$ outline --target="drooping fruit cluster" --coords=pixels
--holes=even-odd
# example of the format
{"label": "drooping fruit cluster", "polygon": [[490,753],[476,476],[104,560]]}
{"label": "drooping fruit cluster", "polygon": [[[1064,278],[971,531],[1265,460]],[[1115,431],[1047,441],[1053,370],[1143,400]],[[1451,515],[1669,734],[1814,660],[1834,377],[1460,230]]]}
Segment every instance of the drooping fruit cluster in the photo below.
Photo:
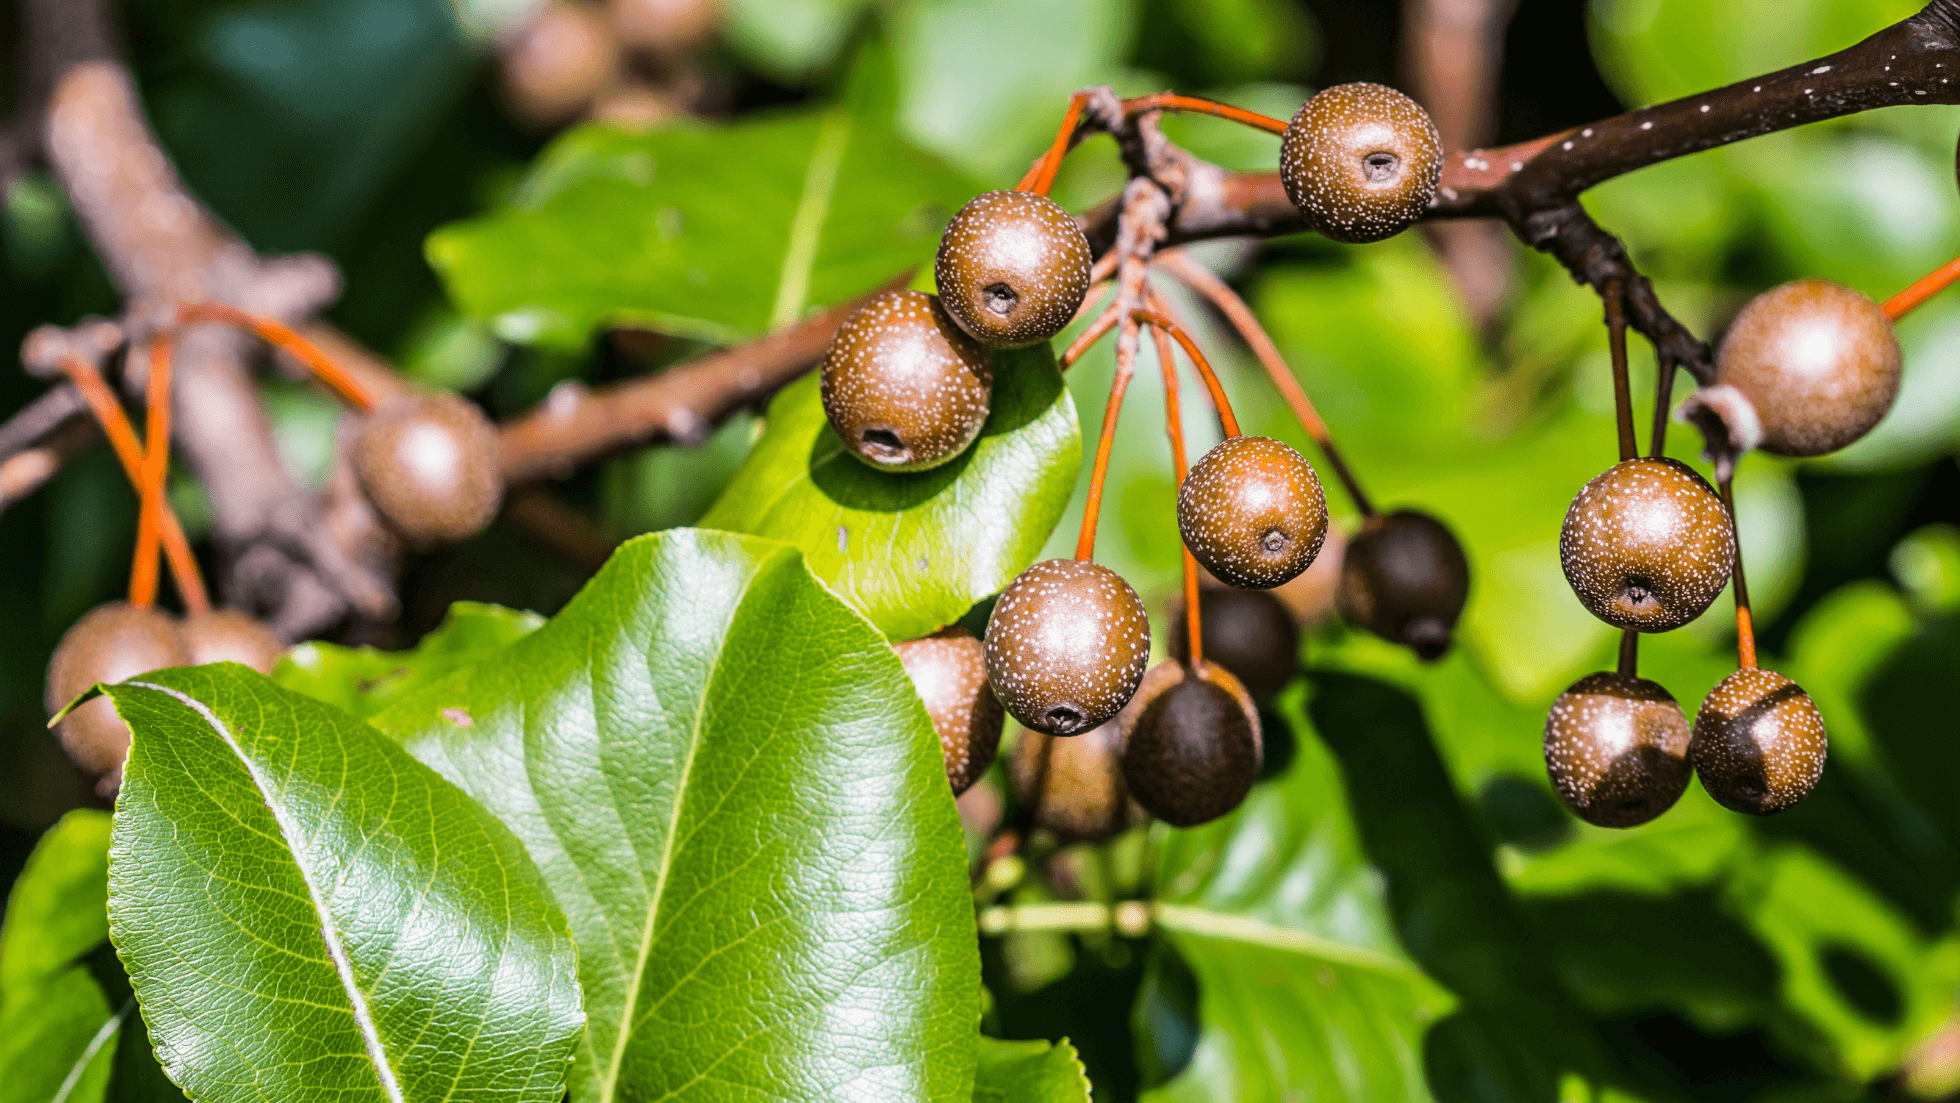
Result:
{"label": "drooping fruit cluster", "polygon": [[1286,128],[1280,156],[1280,175],[1290,199],[1305,217],[1309,227],[1338,242],[1361,243],[1378,241],[1401,232],[1423,215],[1437,195],[1443,158],[1439,134],[1427,113],[1413,100],[1399,91],[1373,83],[1353,83],[1327,88],[1305,102]]}
{"label": "drooping fruit cluster", "polygon": [[[1300,641],[1299,629],[1287,607],[1270,591],[1252,591],[1233,588],[1205,587],[1200,592],[1199,606],[1206,662],[1216,664],[1238,680],[1254,698],[1269,699],[1285,687],[1297,672]],[[1173,608],[1170,648],[1173,657],[1183,663],[1190,660],[1188,612],[1180,603]]]}
{"label": "drooping fruit cluster", "polygon": [[1051,735],[1075,735],[1108,722],[1132,698],[1143,676],[1151,648],[1148,614],[1134,591],[1119,575],[1093,562],[1055,559],[1036,563],[1020,573],[997,600],[985,633],[985,662],[988,678],[1007,711],[1026,727]]}
{"label": "drooping fruit cluster", "polygon": [[1878,303],[1853,290],[1828,281],[1811,279],[1789,283],[1758,295],[1738,314],[1724,336],[1717,358],[1717,382],[1733,386],[1749,399],[1761,423],[1763,450],[1787,456],[1816,456],[1842,449],[1870,431],[1890,409],[1898,393],[1902,375],[1902,353],[1890,319]]}
{"label": "drooping fruit cluster", "polygon": [[947,777],[956,796],[968,790],[995,760],[1003,725],[1003,709],[987,682],[983,644],[964,628],[950,627],[926,637],[897,644],[895,648],[906,671],[927,710],[940,741]]}
{"label": "drooping fruit cluster", "polygon": [[1701,615],[1714,601],[1728,581],[1736,553],[1729,512],[1712,488],[1688,466],[1668,458],[1642,458],[1624,461],[1588,482],[1569,508],[1560,535],[1561,562],[1569,583],[1589,612],[1617,628],[1659,633],[1681,627]]}
{"label": "drooping fruit cluster", "polygon": [[993,366],[987,349],[953,324],[937,298],[919,291],[885,291],[851,315],[829,345],[820,369],[821,397],[828,419],[849,450],[872,466],[895,471],[923,470],[947,462],[962,453],[979,434],[990,409]]}
{"label": "drooping fruit cluster", "polygon": [[1326,497],[1312,465],[1296,450],[1282,442],[1259,436],[1234,436],[1215,446],[1191,468],[1178,495],[1178,522],[1183,541],[1200,563],[1226,584],[1249,589],[1267,589],[1281,585],[1305,571],[1319,551],[1328,527]]}
{"label": "drooping fruit cluster", "polygon": [[454,395],[418,394],[396,398],[375,411],[362,426],[352,448],[353,467],[364,492],[386,524],[411,545],[458,541],[481,531],[494,517],[501,502],[500,443],[495,427],[475,404]]}
{"label": "drooping fruit cluster", "polygon": [[1008,764],[1016,798],[1036,826],[1049,829],[1063,842],[1096,842],[1110,839],[1143,818],[1130,796],[1120,760],[1120,725],[1114,720],[1070,737],[1054,736],[1027,728],[1018,733]]}
{"label": "drooping fruit cluster", "polygon": [[1369,517],[1348,545],[1343,560],[1338,598],[1342,614],[1360,626],[1389,641],[1407,646],[1426,661],[1438,659],[1447,649],[1469,593],[1469,567],[1462,549],[1447,527],[1426,513],[1405,510]]}
{"label": "drooping fruit cluster", "polygon": [[1673,806],[1686,789],[1692,772],[1689,763],[1690,725],[1674,698],[1657,682],[1612,672],[1591,673],[1567,689],[1554,704],[1545,725],[1543,749],[1548,771],[1564,803],[1585,821],[1599,826],[1625,828],[1648,822]]}

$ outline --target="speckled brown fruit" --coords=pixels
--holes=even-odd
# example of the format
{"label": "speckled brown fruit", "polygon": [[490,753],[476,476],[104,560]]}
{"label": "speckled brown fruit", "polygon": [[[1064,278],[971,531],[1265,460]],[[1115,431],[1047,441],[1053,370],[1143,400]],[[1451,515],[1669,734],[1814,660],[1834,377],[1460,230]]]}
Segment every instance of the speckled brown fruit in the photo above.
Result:
{"label": "speckled brown fruit", "polygon": [[1430,206],[1436,196],[1443,159],[1439,133],[1423,108],[1403,93],[1376,83],[1351,83],[1325,89],[1304,103],[1285,131],[1280,156],[1280,176],[1289,196],[1312,228],[1333,240],[1354,243],[1374,242],[1395,235],[1415,222]]}
{"label": "speckled brown fruit", "polygon": [[542,124],[562,121],[573,115],[617,73],[620,65],[620,47],[603,14],[595,6],[570,0],[551,0],[503,46],[501,61],[505,88],[515,111],[530,122]]}
{"label": "speckled brown fruit", "polygon": [[1788,809],[1807,796],[1823,772],[1828,747],[1823,719],[1811,697],[1784,675],[1761,669],[1740,669],[1716,685],[1703,702],[1694,722],[1690,757],[1706,791],[1723,806],[1741,813],[1768,815]]}
{"label": "speckled brown fruit", "polygon": [[1325,539],[1328,517],[1324,492],[1312,465],[1294,448],[1271,438],[1238,435],[1212,448],[1190,469],[1178,496],[1178,523],[1183,540],[1197,560],[1221,581],[1240,588],[1263,589],[1278,586],[1302,573],[1311,564]]}
{"label": "speckled brown fruit", "polygon": [[[48,667],[45,702],[51,716],[96,683],[117,683],[160,668],[185,665],[190,659],[175,621],[165,612],[114,601],[91,610],[72,625],[60,640]],[[106,697],[98,697],[69,712],[56,729],[64,749],[77,765],[98,780],[98,793],[112,795],[120,784],[122,764],[130,743],[130,732]]]}
{"label": "speckled brown fruit", "polygon": [[1722,340],[1717,358],[1717,382],[1732,385],[1750,400],[1762,422],[1764,451],[1790,456],[1815,456],[1838,450],[1862,437],[1885,416],[1895,401],[1901,383],[1902,353],[1892,324],[1879,304],[1850,288],[1814,278],[1785,284],[1754,297],[1736,317]]}
{"label": "speckled brown fruit", "polygon": [[1426,662],[1445,654],[1468,595],[1469,569],[1463,550],[1448,528],[1431,515],[1415,511],[1400,511],[1369,517],[1346,549],[1338,598],[1343,614],[1358,625],[1390,641],[1410,647]]}
{"label": "speckled brown fruit", "polygon": [[1586,608],[1609,625],[1646,632],[1665,632],[1691,622],[1709,607],[1729,579],[1735,550],[1729,513],[1711,487],[1690,468],[1676,460],[1643,458],[1621,462],[1587,483],[1568,510],[1560,536],[1561,559],[1567,579]]}
{"label": "speckled brown fruit", "polygon": [[220,662],[236,662],[268,675],[285,649],[281,640],[265,625],[243,612],[232,609],[218,609],[201,615],[186,617],[180,627],[189,666]]}
{"label": "speckled brown fruit", "polygon": [[[1339,528],[1330,524],[1321,548],[1308,568],[1298,576],[1268,591],[1284,605],[1297,624],[1306,630],[1333,621],[1338,614],[1337,597],[1348,540]],[[1222,587],[1207,570],[1202,578]]]}
{"label": "speckled brown fruit", "polygon": [[1086,295],[1093,258],[1086,238],[1066,211],[1044,196],[1018,191],[992,191],[974,197],[955,215],[942,236],[935,262],[935,283],[947,311],[961,327],[990,348],[1021,347],[1048,340],[1070,323]]}
{"label": "speckled brown fruit", "polygon": [[923,638],[897,644],[895,649],[924,704],[940,740],[947,776],[955,795],[965,792],[994,761],[1003,726],[1004,710],[987,682],[983,643],[969,632],[955,625]]}
{"label": "speckled brown fruit", "polygon": [[989,414],[992,363],[988,350],[953,324],[934,295],[903,290],[883,293],[852,314],[831,341],[820,368],[821,397],[830,424],[852,453],[872,466],[893,471],[924,470],[959,456],[977,437]]}
{"label": "speckled brown fruit", "polygon": [[1053,735],[1073,735],[1105,723],[1129,701],[1143,675],[1151,647],[1147,613],[1130,585],[1114,572],[1090,562],[1052,558],[1024,569],[1001,595],[992,612],[984,638],[987,676],[1007,711],[1027,727]]}
{"label": "speckled brown fruit", "polygon": [[1207,660],[1196,678],[1179,660],[1167,660],[1151,668],[1133,702],[1120,719],[1123,774],[1132,795],[1145,810],[1174,826],[1188,827],[1210,821],[1237,808],[1259,775],[1263,745],[1256,708],[1245,688],[1228,672]]}
{"label": "speckled brown fruit", "polygon": [[[1204,656],[1208,662],[1215,662],[1236,678],[1257,698],[1270,698],[1288,685],[1299,668],[1299,631],[1287,609],[1272,592],[1243,590],[1234,588],[1204,588],[1200,594]],[[1181,661],[1189,658],[1189,635],[1185,607],[1180,599],[1172,608],[1172,629],[1168,640],[1172,656]]]}
{"label": "speckled brown fruit", "polygon": [[1020,730],[1009,757],[1008,768],[1017,799],[1036,825],[1054,832],[1064,842],[1099,842],[1117,835],[1139,819],[1131,801],[1120,766],[1118,725],[1113,721],[1065,739],[1030,730]]}
{"label": "speckled brown fruit", "polygon": [[1612,672],[1592,673],[1571,686],[1555,702],[1545,724],[1543,751],[1549,775],[1565,804],[1582,819],[1597,826],[1623,828],[1649,822],[1673,806],[1687,787],[1691,772],[1688,759],[1690,729],[1682,710],[1668,691],[1655,682]]}
{"label": "speckled brown fruit", "polygon": [[387,524],[412,545],[459,541],[483,529],[494,518],[501,501],[500,442],[495,428],[476,405],[457,396],[417,394],[395,398],[369,417],[354,441],[353,466],[365,493]]}

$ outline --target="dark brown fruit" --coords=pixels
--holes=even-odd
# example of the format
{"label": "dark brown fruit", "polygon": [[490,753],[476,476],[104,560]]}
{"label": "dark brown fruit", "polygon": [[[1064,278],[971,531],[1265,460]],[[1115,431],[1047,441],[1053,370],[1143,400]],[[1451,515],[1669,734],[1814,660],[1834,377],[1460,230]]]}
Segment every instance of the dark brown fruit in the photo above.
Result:
{"label": "dark brown fruit", "polygon": [[1237,678],[1208,660],[1196,677],[1180,660],[1166,660],[1151,669],[1131,706],[1119,721],[1123,731],[1121,755],[1124,777],[1132,795],[1145,810],[1174,826],[1189,827],[1215,819],[1238,807],[1259,775],[1262,753],[1260,725],[1253,701]]}
{"label": "dark brown fruit", "polygon": [[1197,560],[1221,581],[1240,588],[1263,589],[1279,586],[1302,573],[1312,563],[1326,536],[1328,517],[1324,492],[1312,466],[1298,451],[1280,441],[1258,436],[1230,437],[1206,453],[1190,470],[1178,494],[1178,517],[1181,536]]}
{"label": "dark brown fruit", "polygon": [[1416,511],[1400,511],[1369,518],[1348,546],[1343,563],[1339,599],[1343,614],[1355,623],[1389,641],[1408,646],[1427,662],[1445,654],[1469,592],[1469,567],[1464,552],[1448,528],[1432,516]]}
{"label": "dark brown fruit", "polygon": [[969,632],[955,625],[930,636],[897,644],[896,650],[930,716],[941,744],[946,774],[955,795],[965,792],[994,761],[1003,726],[1004,712],[987,681],[983,643]]}
{"label": "dark brown fruit", "polygon": [[187,617],[179,628],[187,654],[186,665],[199,665],[218,662],[236,662],[268,675],[285,649],[285,645],[268,627],[241,611],[220,608],[198,616]]}
{"label": "dark brown fruit", "polygon": [[1022,347],[1048,340],[1070,323],[1087,293],[1093,256],[1085,236],[1065,210],[1044,196],[1018,191],[990,191],[971,199],[952,219],[940,241],[934,268],[938,292],[950,317],[977,339],[991,348]]}
{"label": "dark brown fruit", "polygon": [[1007,764],[1018,802],[1030,813],[1033,824],[1054,832],[1063,841],[1099,842],[1119,834],[1137,820],[1119,761],[1119,727],[1113,721],[1066,739],[1023,729],[1015,741]]}
{"label": "dark brown fruit", "polygon": [[1717,382],[1732,385],[1749,399],[1762,422],[1764,451],[1790,456],[1815,456],[1841,449],[1863,436],[1885,416],[1896,398],[1901,383],[1902,353],[1891,322],[1878,303],[1853,290],[1825,280],[1800,280],[1756,295],[1737,316],[1723,338],[1717,358]]}
{"label": "dark brown fruit", "polygon": [[898,471],[922,470],[942,464],[961,454],[977,437],[989,414],[992,363],[988,350],[953,324],[934,295],[903,290],[883,293],[852,314],[831,341],[820,369],[821,396],[830,424],[854,455],[877,468]]}
{"label": "dark brown fruit", "polygon": [[1822,773],[1828,750],[1824,724],[1815,703],[1799,686],[1779,673],[1758,669],[1741,669],[1728,676],[1709,693],[1695,719],[1690,757],[1706,791],[1722,806],[1741,813],[1768,815],[1788,809],[1808,795]]}
{"label": "dark brown fruit", "polygon": [[[67,630],[56,648],[47,673],[45,702],[51,716],[96,683],[112,684],[161,668],[185,665],[190,659],[174,619],[159,610],[115,602],[92,609]],[[129,748],[130,732],[106,697],[98,697],[71,711],[56,728],[65,751],[80,768],[98,779],[98,793],[112,795],[120,784],[122,764]]]}
{"label": "dark brown fruit", "polygon": [[1056,559],[1036,563],[1022,572],[1001,595],[992,612],[984,639],[987,676],[1007,711],[1026,726],[1050,735],[1075,735],[1107,722],[1129,701],[1143,675],[1149,657],[1150,635],[1147,613],[1129,584],[1113,572],[1092,562]]}
{"label": "dark brown fruit", "polygon": [[494,518],[501,501],[500,442],[495,428],[476,405],[454,395],[408,395],[391,401],[369,417],[354,443],[353,465],[363,489],[383,519],[410,544],[454,542],[479,532]]}
{"label": "dark brown fruit", "polygon": [[1649,822],[1673,806],[1688,786],[1690,729],[1682,710],[1668,691],[1655,682],[1612,672],[1592,673],[1571,686],[1554,704],[1545,724],[1543,751],[1549,775],[1565,804],[1582,819],[1597,826],[1623,828]]}
{"label": "dark brown fruit", "polygon": [[1673,459],[1640,458],[1621,462],[1590,481],[1575,498],[1564,521],[1559,543],[1564,573],[1580,600],[1595,616],[1616,627],[1646,632],[1665,632],[1688,623],[1705,611],[1723,589],[1731,572],[1735,550],[1729,513],[1711,487],[1689,467]]}
{"label": "dark brown fruit", "polygon": [[1281,148],[1280,173],[1286,192],[1312,228],[1335,241],[1358,243],[1378,241],[1397,234],[1420,218],[1436,197],[1443,158],[1440,137],[1428,114],[1414,100],[1394,89],[1371,83],[1353,83],[1327,88],[1306,101],[1288,125]]}
{"label": "dark brown fruit", "polygon": [[618,43],[604,16],[593,6],[568,0],[552,0],[505,44],[502,55],[504,84],[514,110],[528,121],[541,124],[565,121],[590,99],[618,72],[620,58]]}
{"label": "dark brown fruit", "polygon": [[[1204,656],[1208,662],[1215,662],[1238,680],[1256,698],[1269,698],[1289,684],[1299,667],[1299,631],[1287,609],[1273,593],[1226,588],[1204,588],[1200,594]],[[1189,636],[1186,610],[1180,601],[1173,607],[1173,627],[1169,640],[1172,656],[1181,661],[1189,659]]]}

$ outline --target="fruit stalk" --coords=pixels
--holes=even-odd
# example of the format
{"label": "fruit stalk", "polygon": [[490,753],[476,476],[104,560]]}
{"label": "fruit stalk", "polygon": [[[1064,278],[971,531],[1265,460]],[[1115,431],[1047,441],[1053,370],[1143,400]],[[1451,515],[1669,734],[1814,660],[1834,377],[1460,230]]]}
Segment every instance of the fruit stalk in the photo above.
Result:
{"label": "fruit stalk", "polygon": [[1123,100],[1123,110],[1126,118],[1152,111],[1205,114],[1237,123],[1283,137],[1289,125],[1284,121],[1230,105],[1199,97],[1163,92]]}
{"label": "fruit stalk", "polygon": [[1030,191],[1043,196],[1047,195],[1058,172],[1062,161],[1074,143],[1078,122],[1089,96],[1087,91],[1078,91],[1071,96],[1063,121],[1050,148],[1031,168],[1017,186],[1016,190]]}
{"label": "fruit stalk", "polygon": [[1144,323],[1158,328],[1176,340],[1196,366],[1208,389],[1216,406],[1224,435],[1228,438],[1243,435],[1222,385],[1199,348],[1185,331],[1164,315],[1151,310],[1134,310],[1130,316],[1131,323]]}
{"label": "fruit stalk", "polygon": [[1734,534],[1734,559],[1731,577],[1736,611],[1738,663],[1740,669],[1754,669],[1758,666],[1753,631],[1753,619],[1743,566],[1743,556],[1739,530],[1735,518],[1735,509],[1732,491],[1732,477],[1723,477],[1718,484],[1721,498],[1729,513]]}
{"label": "fruit stalk", "polygon": [[160,331],[152,337],[149,347],[149,367],[147,393],[147,451],[140,466],[137,487],[140,496],[139,517],[135,554],[130,577],[129,602],[140,609],[154,604],[158,582],[160,550],[159,523],[168,468],[172,350],[168,331]]}
{"label": "fruit stalk", "polygon": [[1608,332],[1614,387],[1615,411],[1619,448],[1619,458],[1622,462],[1633,459],[1639,454],[1634,428],[1626,342],[1627,325],[1623,286],[1618,280],[1609,281],[1604,297],[1605,320]]}
{"label": "fruit stalk", "polygon": [[1960,278],[1960,257],[1957,257],[1903,289],[1883,304],[1884,313],[1895,323],[1918,306]]}
{"label": "fruit stalk", "polygon": [[1630,678],[1637,677],[1638,671],[1638,633],[1632,629],[1623,630],[1618,652],[1617,671],[1620,675]]}
{"label": "fruit stalk", "polygon": [[221,303],[204,302],[181,305],[177,318],[180,325],[208,322],[228,324],[256,335],[296,359],[361,413],[371,413],[376,405],[375,400],[359,382],[343,370],[308,340],[289,327],[272,320],[255,316]]}
{"label": "fruit stalk", "polygon": [[1665,355],[1659,355],[1657,361],[1656,392],[1649,455],[1654,458],[1665,456],[1665,444],[1673,387],[1679,366]]}
{"label": "fruit stalk", "polygon": [[[1167,432],[1172,457],[1175,487],[1181,489],[1188,471],[1179,404],[1179,384],[1171,338],[1164,330],[1153,325],[1151,331],[1156,348],[1164,385]],[[1195,557],[1180,539],[1182,563],[1182,582],[1188,631],[1189,664],[1192,670],[1201,670],[1203,661],[1200,595]]]}
{"label": "fruit stalk", "polygon": [[1127,331],[1135,329],[1138,322],[1133,318],[1124,321],[1125,339],[1119,340],[1116,370],[1106,405],[1083,516],[1075,558],[1080,561],[1092,561],[1100,507],[1107,468],[1121,406],[1131,377],[1134,372],[1135,341]]}

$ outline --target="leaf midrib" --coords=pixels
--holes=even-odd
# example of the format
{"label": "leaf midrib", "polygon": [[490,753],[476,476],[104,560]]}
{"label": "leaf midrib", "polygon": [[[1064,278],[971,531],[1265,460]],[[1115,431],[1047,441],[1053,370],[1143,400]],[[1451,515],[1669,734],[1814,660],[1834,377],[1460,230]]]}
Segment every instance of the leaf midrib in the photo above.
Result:
{"label": "leaf midrib", "polygon": [[1377,951],[1351,946],[1292,928],[1283,927],[1247,917],[1194,906],[1157,903],[1150,908],[1153,920],[1165,928],[1193,935],[1315,957],[1336,964],[1350,965],[1402,977],[1415,978],[1423,974],[1408,963]]}

